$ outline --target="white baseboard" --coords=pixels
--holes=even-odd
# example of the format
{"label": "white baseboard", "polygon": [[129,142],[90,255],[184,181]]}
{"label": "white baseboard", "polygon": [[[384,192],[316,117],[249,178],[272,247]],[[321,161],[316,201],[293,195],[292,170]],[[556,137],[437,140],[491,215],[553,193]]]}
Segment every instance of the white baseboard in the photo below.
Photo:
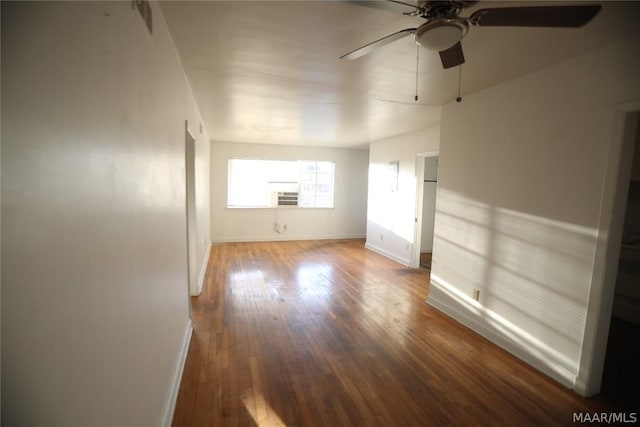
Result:
{"label": "white baseboard", "polygon": [[189,320],[184,335],[182,345],[174,371],[174,376],[173,376],[168,398],[163,412],[162,423],[162,427],[170,427],[172,423],[177,399],[183,373],[193,330],[193,325],[190,318]]}
{"label": "white baseboard", "polygon": [[432,306],[457,321],[481,335],[487,339],[570,389],[575,387],[578,368],[577,363],[570,360],[548,345],[542,342],[468,296],[464,295],[458,290],[441,282],[432,275],[429,294],[426,303]]}
{"label": "white baseboard", "polygon": [[365,244],[365,248],[391,259],[405,266],[409,266],[411,264],[410,260],[398,256],[384,249],[378,247],[368,242]]}
{"label": "white baseboard", "polygon": [[286,231],[285,233],[273,235],[249,237],[245,236],[237,237],[214,238],[211,242],[216,243],[250,242],[286,241],[322,240],[355,239],[360,239],[365,238],[365,234],[345,235],[324,235],[320,236],[314,235],[286,235]]}
{"label": "white baseboard", "polygon": [[196,294],[191,294],[191,296],[197,296],[201,294],[203,287],[210,254],[211,246],[211,242],[208,242],[206,250],[202,262],[199,276],[198,281],[198,290]]}

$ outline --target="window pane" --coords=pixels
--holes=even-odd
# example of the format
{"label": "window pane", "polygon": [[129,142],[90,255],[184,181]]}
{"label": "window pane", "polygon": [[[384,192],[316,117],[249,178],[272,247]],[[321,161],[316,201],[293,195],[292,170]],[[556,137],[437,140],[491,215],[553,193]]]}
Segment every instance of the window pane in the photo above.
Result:
{"label": "window pane", "polygon": [[247,159],[229,159],[228,207],[265,207],[269,205],[269,195],[267,190],[266,173],[266,169],[264,161]]}
{"label": "window pane", "polygon": [[296,161],[278,161],[271,160],[267,161],[262,161],[267,164],[268,172],[267,179],[269,182],[280,183],[284,182],[287,183],[298,183],[300,179],[300,162]]}
{"label": "window pane", "polygon": [[317,168],[319,173],[325,173],[333,175],[333,172],[334,166],[333,162],[318,162],[317,164]]}
{"label": "window pane", "polygon": [[317,177],[317,183],[320,184],[324,184],[331,185],[332,181],[333,181],[333,177],[332,175],[324,174],[318,174]]}
{"label": "window pane", "polygon": [[304,174],[304,172],[311,173],[315,174],[316,170],[316,162],[307,161],[303,161],[302,164],[302,170]]}

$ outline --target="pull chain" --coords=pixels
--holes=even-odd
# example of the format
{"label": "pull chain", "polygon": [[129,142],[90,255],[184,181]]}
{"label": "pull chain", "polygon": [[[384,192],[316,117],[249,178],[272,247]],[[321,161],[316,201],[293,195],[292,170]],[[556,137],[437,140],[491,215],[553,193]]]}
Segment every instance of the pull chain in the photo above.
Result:
{"label": "pull chain", "polygon": [[419,55],[420,47],[417,43],[416,46],[417,50],[416,57],[416,69],[415,88],[415,100],[417,103],[418,99],[418,82],[419,62]]}
{"label": "pull chain", "polygon": [[460,103],[462,99],[461,96],[461,77],[462,65],[459,65],[459,78],[458,91],[458,95],[456,99],[456,102]]}

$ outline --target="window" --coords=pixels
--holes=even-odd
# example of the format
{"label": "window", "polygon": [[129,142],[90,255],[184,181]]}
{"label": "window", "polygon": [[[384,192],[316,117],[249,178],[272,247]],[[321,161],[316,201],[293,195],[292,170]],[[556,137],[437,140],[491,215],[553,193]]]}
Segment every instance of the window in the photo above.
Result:
{"label": "window", "polygon": [[227,207],[232,208],[264,208],[282,206],[290,207],[295,206],[306,208],[333,208],[334,190],[334,179],[335,163],[328,161],[292,161],[249,159],[229,159],[228,166],[228,200]]}

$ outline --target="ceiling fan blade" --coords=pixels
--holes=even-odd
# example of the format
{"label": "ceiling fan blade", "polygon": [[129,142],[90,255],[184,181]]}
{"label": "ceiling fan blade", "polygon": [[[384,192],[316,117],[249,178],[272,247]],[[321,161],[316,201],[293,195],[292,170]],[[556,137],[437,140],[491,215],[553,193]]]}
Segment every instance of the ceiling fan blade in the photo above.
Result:
{"label": "ceiling fan blade", "polygon": [[445,69],[451,68],[464,63],[465,61],[461,44],[459,41],[455,45],[445,50],[439,52],[442,64]]}
{"label": "ceiling fan blade", "polygon": [[405,37],[416,32],[416,28],[402,30],[372,42],[353,51],[341,56],[340,59],[345,59],[352,60],[358,58],[371,52],[383,46]]}
{"label": "ceiling fan blade", "polygon": [[420,8],[418,6],[407,2],[398,1],[394,0],[374,1],[356,1],[340,0],[341,2],[359,6],[374,8],[402,14],[409,14],[414,12]]}
{"label": "ceiling fan blade", "polygon": [[549,6],[515,7],[484,9],[479,10],[473,13],[469,19],[473,25],[482,26],[512,26],[535,27],[559,27],[574,28],[583,26],[591,20],[601,9],[601,5],[570,5],[568,6]]}

